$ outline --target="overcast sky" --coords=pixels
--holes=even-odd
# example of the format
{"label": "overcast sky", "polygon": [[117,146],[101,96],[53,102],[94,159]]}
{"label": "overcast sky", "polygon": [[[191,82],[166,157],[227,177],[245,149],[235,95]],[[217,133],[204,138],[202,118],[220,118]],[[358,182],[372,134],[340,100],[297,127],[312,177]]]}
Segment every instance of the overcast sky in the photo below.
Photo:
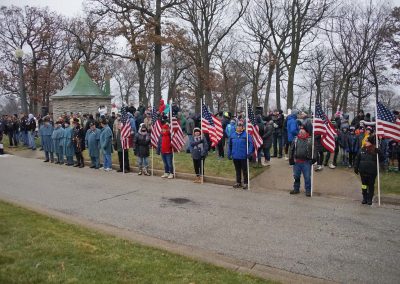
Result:
{"label": "overcast sky", "polygon": [[[0,0],[0,6],[8,6],[12,5],[21,6],[27,5],[32,6],[40,6],[42,7],[47,6],[51,9],[63,14],[67,16],[75,16],[82,13],[82,6],[83,0]],[[394,6],[400,6],[400,0],[391,0]],[[352,0],[343,0],[343,2],[350,1],[354,1]],[[361,1],[369,1],[367,0],[358,0]],[[376,0],[379,1],[381,0]]]}

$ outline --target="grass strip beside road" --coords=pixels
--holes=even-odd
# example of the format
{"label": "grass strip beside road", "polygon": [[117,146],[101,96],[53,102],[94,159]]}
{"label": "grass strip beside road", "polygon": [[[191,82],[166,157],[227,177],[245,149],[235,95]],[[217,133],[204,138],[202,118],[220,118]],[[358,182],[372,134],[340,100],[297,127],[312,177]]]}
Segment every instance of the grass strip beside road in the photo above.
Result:
{"label": "grass strip beside road", "polygon": [[261,279],[222,268],[163,251],[158,249],[150,248],[111,236],[102,234],[74,225],[67,224],[58,220],[0,201],[0,265],[0,283],[144,283],[273,283]]}

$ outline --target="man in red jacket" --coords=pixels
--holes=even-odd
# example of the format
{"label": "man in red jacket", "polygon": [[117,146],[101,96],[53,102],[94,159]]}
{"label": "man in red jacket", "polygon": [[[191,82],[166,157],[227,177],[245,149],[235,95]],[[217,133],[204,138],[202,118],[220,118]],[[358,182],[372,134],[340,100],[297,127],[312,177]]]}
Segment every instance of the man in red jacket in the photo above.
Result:
{"label": "man in red jacket", "polygon": [[173,164],[172,159],[173,161],[173,151],[171,143],[171,134],[170,130],[169,125],[170,124],[166,123],[162,126],[162,131],[160,136],[158,142],[157,154],[160,155],[160,153],[164,164],[164,170],[165,168],[164,174],[160,177],[164,178],[173,179],[174,177]]}

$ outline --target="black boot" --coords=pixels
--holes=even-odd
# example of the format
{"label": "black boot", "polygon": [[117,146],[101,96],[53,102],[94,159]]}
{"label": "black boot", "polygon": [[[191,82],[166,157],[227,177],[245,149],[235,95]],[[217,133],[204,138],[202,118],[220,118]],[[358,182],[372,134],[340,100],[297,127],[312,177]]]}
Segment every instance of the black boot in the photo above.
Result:
{"label": "black boot", "polygon": [[367,204],[367,190],[362,189],[362,193],[363,197],[362,204]]}

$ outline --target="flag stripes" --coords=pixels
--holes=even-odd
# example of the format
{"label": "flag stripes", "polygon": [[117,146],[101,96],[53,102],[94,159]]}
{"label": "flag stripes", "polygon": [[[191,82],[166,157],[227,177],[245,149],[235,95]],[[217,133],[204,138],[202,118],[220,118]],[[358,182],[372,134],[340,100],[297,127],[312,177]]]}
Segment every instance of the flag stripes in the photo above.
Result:
{"label": "flag stripes", "polygon": [[400,120],[396,119],[395,115],[390,112],[390,110],[385,107],[382,103],[378,102],[377,103],[377,122],[376,126],[377,130],[377,135],[381,137],[396,140],[394,141],[400,142]]}
{"label": "flag stripes", "polygon": [[322,109],[322,107],[320,104],[316,104],[315,111],[314,119],[313,121],[314,131],[313,135],[321,135],[321,143],[324,148],[330,152],[334,152],[335,148],[335,137],[337,133],[333,124],[332,123],[325,114]]}
{"label": "flag stripes", "polygon": [[179,152],[183,147],[185,143],[183,133],[180,125],[176,117],[172,117],[171,120],[171,143],[174,150],[175,151]]}
{"label": "flag stripes", "polygon": [[255,116],[250,104],[247,105],[248,109],[248,117],[247,122],[248,134],[250,134],[252,136],[255,149],[256,149],[256,151],[262,146],[263,142],[263,140],[259,133],[259,128],[257,124],[256,126]]}
{"label": "flag stripes", "polygon": [[126,108],[127,107],[122,107],[121,110],[121,125],[122,123],[121,130],[121,134],[120,138],[121,140],[121,145],[123,149],[129,149],[129,139],[131,136],[131,127],[130,122]]}
{"label": "flag stripes", "polygon": [[152,147],[157,148],[158,146],[158,141],[161,134],[161,123],[159,119],[158,118],[158,114],[156,109],[153,105],[152,114],[151,133],[151,143]]}
{"label": "flag stripes", "polygon": [[210,113],[205,104],[203,104],[202,107],[202,120],[201,125],[203,133],[208,133],[211,141],[211,147],[216,147],[219,141],[222,139],[223,135],[222,123],[219,119]]}

